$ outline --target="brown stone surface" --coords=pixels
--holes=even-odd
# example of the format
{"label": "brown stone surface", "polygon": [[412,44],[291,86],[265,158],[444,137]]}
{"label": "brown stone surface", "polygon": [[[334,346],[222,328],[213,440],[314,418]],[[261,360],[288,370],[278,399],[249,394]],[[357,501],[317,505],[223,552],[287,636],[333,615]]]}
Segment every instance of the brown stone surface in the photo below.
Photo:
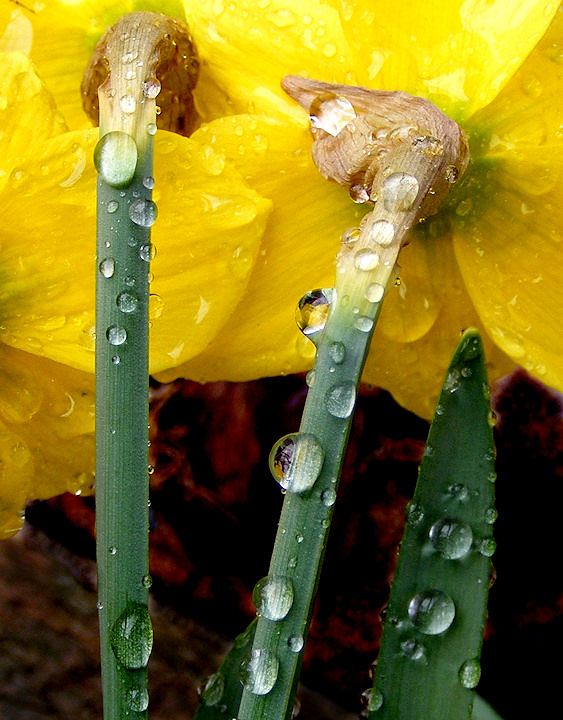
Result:
{"label": "brown stone surface", "polygon": [[[195,686],[212,671],[233,637],[244,628],[253,614],[251,591],[255,582],[266,573],[282,499],[266,465],[270,447],[281,436],[297,429],[306,389],[302,378],[289,377],[244,384],[217,383],[204,386],[183,382],[154,387],[151,416],[152,434],[151,455],[157,470],[152,477],[151,554],[156,644],[151,663],[151,718],[191,718],[196,705]],[[556,699],[557,678],[561,672],[560,648],[563,641],[563,581],[559,568],[562,551],[561,512],[563,505],[563,427],[560,398],[519,372],[506,381],[496,400],[498,461],[496,582],[490,595],[490,618],[484,650],[480,691],[510,720],[549,714]],[[398,407],[386,393],[364,387],[358,405],[304,667],[304,683],[355,713],[360,709],[359,695],[368,683],[368,667],[376,656],[380,632],[379,614],[385,604],[403,524],[404,508],[412,493],[428,424]],[[100,716],[95,601],[93,589],[94,515],[92,498],[65,496],[29,507],[28,520],[43,531],[21,535],[0,546],[0,718],[9,720]],[[301,717],[337,717],[336,709],[319,710],[319,695],[306,695]],[[514,689],[514,673],[526,678]]]}

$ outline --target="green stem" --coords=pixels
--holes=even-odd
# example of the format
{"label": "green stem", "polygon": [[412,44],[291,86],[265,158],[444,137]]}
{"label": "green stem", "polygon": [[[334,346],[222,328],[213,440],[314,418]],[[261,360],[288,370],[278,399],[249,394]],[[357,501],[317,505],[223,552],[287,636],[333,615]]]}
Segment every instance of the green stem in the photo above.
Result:
{"label": "green stem", "polygon": [[[148,321],[150,226],[154,208],[145,178],[152,176],[152,138],[148,138],[140,153],[131,185],[121,190],[108,184],[100,176],[98,180],[98,201],[96,322],[96,517],[100,636],[105,720],[121,720],[126,716],[134,720],[147,717],[148,699],[146,666],[152,645],[152,631],[147,607],[149,579],[148,560]],[[115,162],[125,159],[113,156]]]}

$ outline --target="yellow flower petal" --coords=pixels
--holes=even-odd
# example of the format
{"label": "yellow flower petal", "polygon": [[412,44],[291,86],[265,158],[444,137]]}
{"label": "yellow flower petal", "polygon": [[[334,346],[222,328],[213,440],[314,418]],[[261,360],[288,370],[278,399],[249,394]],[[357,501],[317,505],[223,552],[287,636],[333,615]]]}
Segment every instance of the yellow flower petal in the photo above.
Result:
{"label": "yellow flower petal", "polygon": [[340,13],[343,27],[353,49],[356,70],[360,84],[390,90],[402,90],[429,98],[452,117],[463,118],[490,102],[520,65],[544,33],[557,9],[558,3],[532,0],[430,0],[423,2],[397,2],[393,0],[343,0]]}
{"label": "yellow flower petal", "polygon": [[561,198],[559,186],[536,195],[525,193],[512,181],[515,176],[523,177],[526,167],[532,183],[538,168],[530,164],[521,168],[516,161],[506,161],[496,175],[495,201],[482,206],[482,215],[475,214],[455,235],[455,250],[467,288],[490,337],[516,362],[544,382],[563,391],[563,286],[561,282],[561,268],[563,264],[563,244]]}
{"label": "yellow flower petal", "polygon": [[17,52],[0,53],[0,70],[3,80],[0,86],[0,186],[5,182],[7,173],[17,158],[25,156],[28,151],[31,136],[37,140],[46,139],[59,134],[66,129],[63,118],[57,110],[53,100],[36,74],[34,69],[27,57]]}
{"label": "yellow flower petal", "polygon": [[0,504],[0,537],[5,537],[17,531],[21,525],[25,500],[45,498],[65,492],[87,492],[92,490],[94,461],[94,379],[92,375],[75,370],[60,364],[0,345]]}
{"label": "yellow flower petal", "polygon": [[304,125],[304,113],[281,91],[280,82],[285,74],[298,74],[333,82],[354,84],[355,80],[350,60],[349,48],[341,29],[337,11],[332,5],[321,0],[184,0],[186,17],[190,19],[195,41],[202,59],[201,77],[195,95],[198,108],[205,119],[250,112],[267,113],[276,116],[284,115]]}
{"label": "yellow flower petal", "polygon": [[[0,196],[0,215],[3,219],[0,295],[1,312],[0,339],[9,345],[93,372],[94,355],[95,201],[95,171],[91,160],[98,135],[97,130],[69,132],[32,147],[29,157],[14,168]],[[231,315],[234,301],[242,295],[254,263],[270,204],[249,188],[223,158],[209,147],[160,130],[155,141],[155,199],[162,213],[154,227],[153,240],[159,251],[153,266],[153,323],[151,345],[151,362],[154,370],[170,367],[202,351]]]}
{"label": "yellow flower petal", "polygon": [[[167,14],[184,19],[184,15],[181,0],[63,0],[46,0],[40,3],[21,3],[18,10],[32,22],[33,32],[30,55],[47,87],[54,97],[70,128],[86,128],[91,125],[82,109],[80,86],[85,69],[95,46],[108,26],[112,25],[122,14],[138,10],[150,10]],[[0,29],[5,28],[10,21],[14,22],[14,4],[5,2],[0,9]]]}
{"label": "yellow flower petal", "polygon": [[167,380],[182,375],[190,378],[206,380],[218,379],[243,380],[269,375],[301,371],[310,367],[314,356],[312,343],[298,331],[294,317],[294,308],[306,292],[317,287],[332,286],[334,282],[334,259],[339,248],[340,233],[350,226],[357,225],[366,208],[356,207],[339,187],[326,182],[316,170],[309,153],[309,132],[294,125],[256,116],[235,116],[216,121],[196,132],[193,140],[210,142],[213,147],[233,158],[239,170],[258,193],[274,200],[274,208],[263,238],[262,247],[246,292],[236,308],[229,322],[205,352],[186,365],[158,377]]}

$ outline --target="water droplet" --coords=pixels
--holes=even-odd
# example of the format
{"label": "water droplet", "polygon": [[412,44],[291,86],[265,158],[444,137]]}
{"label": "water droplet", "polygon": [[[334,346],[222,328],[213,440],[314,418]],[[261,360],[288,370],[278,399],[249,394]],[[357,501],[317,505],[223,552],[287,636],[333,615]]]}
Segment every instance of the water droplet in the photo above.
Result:
{"label": "water droplet", "polygon": [[212,706],[218,705],[223,696],[225,685],[225,679],[222,673],[218,672],[211,675],[207,680],[202,690],[201,696],[201,700],[205,705]]}
{"label": "water droplet", "polygon": [[117,346],[124,344],[127,338],[127,333],[124,327],[117,325],[113,325],[115,326],[111,326],[107,329],[106,336],[110,344]]}
{"label": "water droplet", "polygon": [[100,272],[104,277],[109,279],[114,275],[115,269],[115,260],[112,258],[106,258],[100,262],[99,267]]}
{"label": "water droplet", "polygon": [[433,157],[442,155],[444,150],[442,142],[438,138],[431,136],[421,136],[423,137],[418,137],[413,140],[413,146],[418,150],[428,157]]}
{"label": "water droplet", "polygon": [[464,662],[459,670],[458,676],[462,686],[469,689],[475,688],[479,682],[481,674],[481,667],[479,661],[476,659],[472,659]]}
{"label": "water droplet", "polygon": [[366,301],[373,303],[377,303],[381,301],[384,295],[385,289],[382,284],[376,283],[372,283],[367,286],[365,293]]}
{"label": "water droplet", "polygon": [[112,649],[116,658],[120,664],[129,669],[137,669],[145,667],[148,663],[153,643],[153,633],[151,621],[147,607],[139,603],[130,603],[128,607],[115,622],[110,633],[110,640]]}
{"label": "water droplet", "polygon": [[119,355],[116,355],[112,356],[112,363],[115,365],[119,365],[121,361],[120,357]]}
{"label": "water droplet", "polygon": [[151,176],[146,176],[143,180],[143,186],[147,189],[151,190],[153,189],[155,185],[155,181],[153,177]]}
{"label": "water droplet", "polygon": [[316,374],[314,368],[307,373],[306,378],[306,383],[308,387],[313,387],[315,380]]}
{"label": "water droplet", "polygon": [[326,396],[327,408],[328,412],[335,417],[343,419],[347,418],[352,414],[356,400],[356,389],[354,384],[350,382],[332,386],[327,392]]}
{"label": "water droplet", "polygon": [[425,514],[420,504],[412,501],[407,505],[406,512],[406,520],[414,526],[420,524],[424,518]]}
{"label": "water droplet", "polygon": [[147,688],[143,687],[132,687],[127,690],[125,697],[128,707],[135,712],[143,712],[147,710],[149,705],[149,694]]}
{"label": "water droplet", "polygon": [[155,469],[154,465],[150,464],[149,463],[147,470],[149,475],[153,475],[155,471]]}
{"label": "water droplet", "polygon": [[452,394],[456,392],[459,388],[461,383],[461,374],[458,369],[454,368],[449,370],[444,381],[443,390]]}
{"label": "water droplet", "polygon": [[135,311],[138,305],[138,298],[133,293],[129,292],[123,292],[118,295],[117,300],[117,306],[121,312],[126,313],[131,313]]}
{"label": "water droplet", "polygon": [[135,112],[136,108],[136,102],[135,98],[131,95],[123,95],[120,99],[119,105],[122,111],[127,114],[131,114]]}
{"label": "water droplet", "polygon": [[407,639],[400,644],[401,650],[403,655],[412,660],[419,660],[425,657],[425,649],[423,644],[414,639]]}
{"label": "water droplet", "polygon": [[469,496],[469,492],[466,486],[460,483],[455,483],[457,484],[450,485],[447,490],[448,494],[458,501],[462,502],[467,500]]}
{"label": "water droplet", "polygon": [[115,213],[118,209],[120,204],[116,201],[112,200],[108,202],[107,207],[107,212],[111,214]]}
{"label": "water droplet", "polygon": [[140,246],[139,251],[139,257],[146,262],[153,260],[156,255],[156,246],[151,243],[145,243]]}
{"label": "water droplet", "polygon": [[156,134],[157,130],[157,125],[154,123],[149,123],[147,126],[146,130],[149,135],[153,136]]}
{"label": "water droplet", "polygon": [[300,634],[293,634],[289,636],[287,643],[289,648],[292,652],[297,653],[303,649],[304,645],[304,637]]}
{"label": "water droplet", "polygon": [[435,549],[448,559],[458,559],[464,557],[470,551],[473,540],[473,534],[471,528],[468,523],[460,520],[454,520],[447,518],[442,518],[433,524],[429,531],[429,535],[431,542]]}
{"label": "water droplet", "polygon": [[164,302],[162,298],[157,294],[152,293],[149,297],[149,318],[152,320],[159,318],[162,314],[164,309]]}
{"label": "water droplet", "polygon": [[313,131],[318,130],[323,130],[333,136],[338,135],[352,119],[356,118],[356,113],[352,104],[347,98],[335,95],[334,93],[325,93],[317,96],[310,105],[309,111],[310,121]]}
{"label": "water droplet", "polygon": [[369,232],[369,239],[374,242],[383,247],[389,246],[392,242],[395,236],[395,226],[390,222],[386,220],[378,220],[371,225]]}
{"label": "water droplet", "polygon": [[148,79],[143,82],[143,93],[147,98],[151,99],[155,99],[161,91],[161,84],[157,78],[153,77]]}
{"label": "water droplet", "polygon": [[330,357],[335,364],[338,365],[342,364],[346,356],[346,352],[345,345],[339,341],[335,341],[330,344],[329,349],[329,353]]}
{"label": "water droplet", "polygon": [[321,496],[321,500],[324,505],[328,507],[333,506],[336,500],[336,493],[332,488],[326,489],[322,491]]}
{"label": "water droplet", "polygon": [[453,165],[449,165],[446,169],[445,175],[447,182],[451,184],[455,184],[459,177],[459,170]]}
{"label": "water droplet", "polygon": [[406,173],[394,173],[385,179],[382,190],[382,194],[384,206],[388,212],[409,211],[412,207],[417,197],[419,189],[419,183],[415,177]]}
{"label": "water droplet", "polygon": [[296,311],[296,322],[301,331],[308,337],[310,337],[322,331],[326,324],[331,304],[334,298],[334,292],[332,288],[326,288],[310,291],[304,295],[299,302]]}
{"label": "water droplet", "polygon": [[150,574],[147,574],[142,577],[142,581],[141,581],[144,588],[148,589],[152,587],[153,582],[152,578]]}
{"label": "water droplet", "polygon": [[137,145],[134,140],[129,134],[119,131],[113,131],[103,136],[97,144],[94,153],[94,161],[96,169],[103,180],[110,185],[117,188],[124,187],[130,184],[133,179],[137,163],[138,155]]}
{"label": "water droplet", "polygon": [[131,276],[125,276],[124,279],[124,283],[129,287],[133,287],[135,284],[135,278]]}
{"label": "water droplet", "polygon": [[341,243],[345,245],[350,245],[357,241],[360,235],[361,230],[357,227],[351,227],[344,231],[341,237]]}
{"label": "water droplet", "polygon": [[487,508],[484,512],[484,516],[485,522],[489,524],[493,524],[496,520],[498,516],[498,512],[496,508],[494,507],[489,507],[491,508]]}
{"label": "water droplet", "polygon": [[154,223],[157,217],[157,205],[151,200],[139,198],[130,205],[129,212],[130,219],[136,224],[142,227],[151,227]]}
{"label": "water droplet", "polygon": [[355,327],[362,332],[366,333],[371,331],[374,325],[373,321],[370,317],[366,316],[360,316],[355,319],[354,324]]}
{"label": "water droplet", "polygon": [[279,669],[279,662],[275,655],[268,649],[255,649],[243,660],[240,670],[240,678],[243,685],[247,690],[257,695],[266,695],[272,690],[277,680]]}
{"label": "water droplet", "polygon": [[356,268],[363,271],[372,271],[379,263],[380,258],[378,253],[372,249],[368,248],[364,248],[355,253],[354,262]]}
{"label": "water droplet", "polygon": [[283,489],[299,494],[307,491],[312,488],[320,473],[324,459],[324,453],[319,443],[314,435],[305,433],[294,433],[283,437],[276,443],[271,452],[269,460],[271,473]]}
{"label": "water droplet", "polygon": [[278,621],[284,619],[289,612],[293,603],[294,595],[293,586],[291,580],[284,576],[277,575],[273,576],[268,576],[259,581],[254,588],[252,597],[257,610],[258,615],[273,621]]}
{"label": "water droplet", "polygon": [[116,546],[110,546],[108,550],[109,550],[109,554],[113,556],[116,555],[117,551],[117,550]]}
{"label": "water droplet", "polygon": [[352,184],[349,189],[349,195],[353,202],[360,204],[370,201],[370,193],[368,189],[365,185],[361,184]]}
{"label": "water droplet", "polygon": [[487,557],[492,557],[496,550],[496,541],[492,538],[486,538],[481,541],[479,548],[479,552],[483,555]]}
{"label": "water droplet", "polygon": [[432,589],[418,593],[410,602],[408,608],[408,614],[413,624],[421,633],[429,635],[434,635],[442,633],[450,627],[455,617],[455,606],[451,597],[444,592],[439,590]]}

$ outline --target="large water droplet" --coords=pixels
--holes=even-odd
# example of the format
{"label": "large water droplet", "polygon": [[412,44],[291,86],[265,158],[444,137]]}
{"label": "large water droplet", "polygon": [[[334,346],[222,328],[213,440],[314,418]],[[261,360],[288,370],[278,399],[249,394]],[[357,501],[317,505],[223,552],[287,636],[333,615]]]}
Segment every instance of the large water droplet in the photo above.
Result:
{"label": "large water droplet", "polygon": [[460,682],[463,687],[470,689],[475,688],[479,682],[481,674],[481,667],[479,661],[476,659],[472,659],[464,662],[460,668],[458,675]]}
{"label": "large water droplet", "polygon": [[279,669],[279,662],[276,656],[268,649],[255,649],[249,654],[241,664],[240,673],[240,678],[243,685],[247,690],[257,695],[266,695],[272,690],[277,680]]}
{"label": "large water droplet", "polygon": [[159,80],[155,77],[147,79],[143,83],[143,93],[147,98],[152,99],[157,97],[161,90],[161,84]]}
{"label": "large water droplet", "polygon": [[419,183],[415,177],[406,173],[399,172],[391,175],[384,180],[382,191],[382,196],[385,209],[390,212],[402,211],[405,212],[411,209],[416,199],[419,189]]}
{"label": "large water droplet", "polygon": [[135,712],[143,712],[147,710],[149,705],[149,694],[146,687],[132,687],[127,690],[125,696],[126,703],[131,710]]}
{"label": "large water droplet", "polygon": [[338,135],[346,126],[352,120],[356,117],[356,113],[352,104],[347,98],[330,93],[325,93],[317,96],[311,104],[309,110],[310,122],[313,130],[323,130],[333,136]]}
{"label": "large water droplet", "polygon": [[454,520],[447,518],[442,518],[433,524],[429,532],[431,542],[435,549],[448,559],[458,559],[464,557],[472,547],[473,535],[471,528],[468,523],[460,520]]}
{"label": "large water droplet", "polygon": [[142,227],[151,227],[157,219],[157,205],[151,200],[139,198],[130,205],[129,212],[129,216],[134,223]]}
{"label": "large water droplet", "polygon": [[371,331],[374,325],[374,321],[368,316],[358,316],[353,323],[355,327],[362,332],[366,333]]}
{"label": "large water droplet", "polygon": [[112,258],[106,258],[100,262],[99,267],[100,272],[104,277],[109,279],[114,275],[115,269],[115,260]]}
{"label": "large water droplet", "polygon": [[106,334],[107,339],[110,344],[117,346],[124,344],[127,338],[127,333],[124,327],[117,325],[115,325],[108,328]]}
{"label": "large water droplet", "polygon": [[382,284],[376,283],[370,283],[367,287],[365,292],[365,296],[368,301],[372,303],[377,303],[381,301],[384,295],[385,289]]}
{"label": "large water droplet", "polygon": [[126,114],[131,114],[135,112],[137,103],[135,99],[132,95],[126,94],[121,97],[119,104],[122,111]]}
{"label": "large water droplet", "polygon": [[148,663],[153,643],[153,631],[150,617],[147,607],[139,603],[131,603],[128,607],[116,621],[113,626],[110,633],[110,640],[112,649],[116,658],[120,664],[129,669],[137,669],[145,667]]}
{"label": "large water droplet", "polygon": [[326,397],[327,409],[329,413],[335,417],[343,419],[347,418],[352,414],[356,400],[356,389],[354,384],[350,382],[332,386],[327,392]]}
{"label": "large water droplet", "polygon": [[119,131],[112,131],[101,138],[96,146],[94,153],[94,161],[96,169],[103,180],[110,185],[117,188],[124,187],[130,184],[133,178],[137,164],[138,154],[137,146],[134,140],[129,134]]}
{"label": "large water droplet", "polygon": [[383,247],[389,246],[393,241],[395,234],[395,228],[393,224],[386,220],[378,220],[371,225],[369,232],[369,236],[370,240]]}
{"label": "large water droplet", "polygon": [[117,300],[117,305],[120,311],[124,313],[131,313],[135,311],[138,305],[138,299],[134,293],[128,292],[123,292],[118,295]]}
{"label": "large water droplet", "polygon": [[320,473],[324,459],[324,452],[318,441],[314,435],[305,433],[294,433],[283,437],[275,445],[270,453],[269,464],[273,476],[283,489],[299,494],[307,491],[312,488]]}
{"label": "large water droplet", "polygon": [[253,591],[253,601],[257,609],[258,615],[273,621],[278,621],[284,619],[289,612],[293,603],[294,595],[293,586],[291,580],[285,576],[277,575],[265,577],[256,584]]}
{"label": "large water droplet", "polygon": [[211,675],[207,680],[203,688],[201,696],[201,701],[208,706],[215,706],[220,702],[223,696],[225,685],[225,679],[222,673],[218,672]]}
{"label": "large water droplet", "polygon": [[311,337],[324,329],[329,313],[331,303],[334,298],[334,290],[331,288],[324,288],[310,291],[301,298],[296,309],[296,321],[299,328],[307,337]]}
{"label": "large water droplet", "polygon": [[156,246],[152,243],[145,243],[140,246],[139,251],[139,256],[143,261],[148,262],[154,259],[156,255]]}
{"label": "large water droplet", "polygon": [[433,589],[417,593],[410,602],[408,608],[408,615],[416,629],[425,634],[430,635],[434,635],[442,633],[450,627],[455,617],[455,606],[451,597],[443,591]]}
{"label": "large water droplet", "polygon": [[354,264],[357,269],[364,271],[370,271],[378,266],[380,259],[379,254],[374,250],[370,248],[364,248],[355,253],[354,259]]}

